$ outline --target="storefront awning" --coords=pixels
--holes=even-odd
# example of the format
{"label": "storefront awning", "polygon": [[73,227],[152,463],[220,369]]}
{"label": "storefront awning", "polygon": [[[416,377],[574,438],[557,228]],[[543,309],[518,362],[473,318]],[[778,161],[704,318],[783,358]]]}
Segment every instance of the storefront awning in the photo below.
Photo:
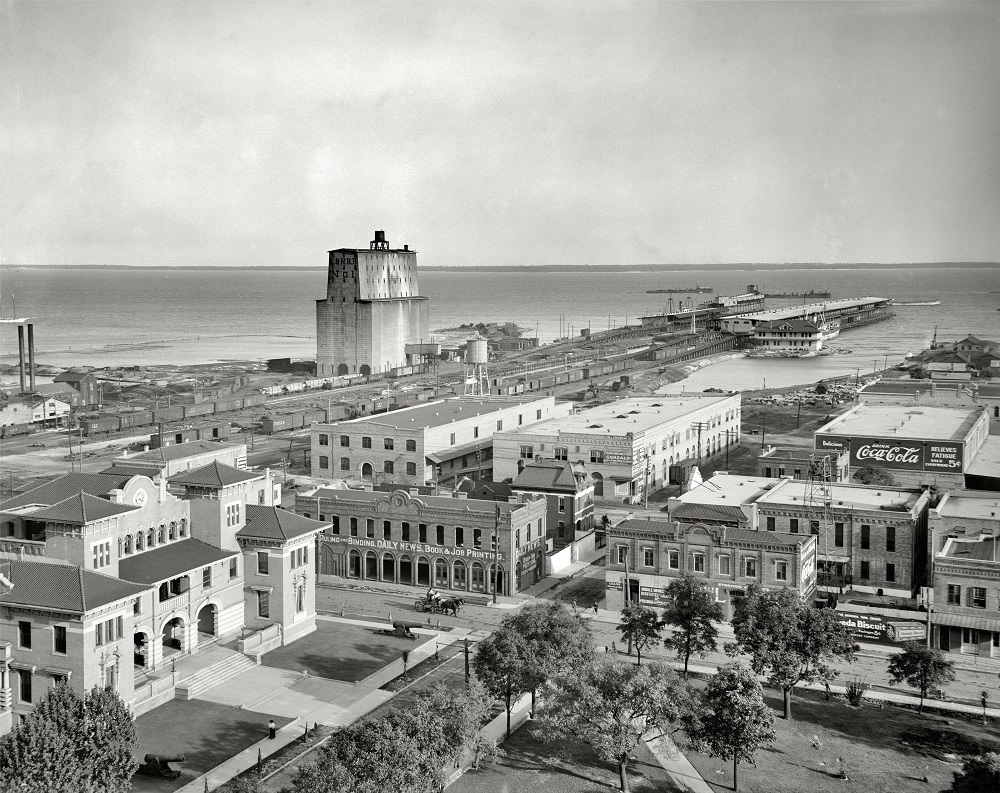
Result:
{"label": "storefront awning", "polygon": [[933,624],[974,629],[988,631],[995,631],[1000,632],[1000,619],[993,619],[982,617],[952,614],[932,612],[931,618]]}

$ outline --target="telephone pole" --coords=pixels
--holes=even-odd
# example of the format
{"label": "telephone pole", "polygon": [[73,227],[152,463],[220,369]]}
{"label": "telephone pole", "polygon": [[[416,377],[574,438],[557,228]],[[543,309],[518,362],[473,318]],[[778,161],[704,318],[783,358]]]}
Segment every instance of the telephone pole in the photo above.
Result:
{"label": "telephone pole", "polygon": [[495,507],[495,521],[493,538],[494,562],[493,591],[493,604],[497,604],[497,593],[499,577],[499,529],[501,517],[501,511],[499,503]]}

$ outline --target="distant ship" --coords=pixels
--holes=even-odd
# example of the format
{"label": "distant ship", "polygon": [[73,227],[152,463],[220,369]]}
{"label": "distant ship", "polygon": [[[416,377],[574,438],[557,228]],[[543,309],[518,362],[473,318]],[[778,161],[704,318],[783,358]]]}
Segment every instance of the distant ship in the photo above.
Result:
{"label": "distant ship", "polygon": [[893,301],[894,305],[903,306],[935,306],[941,304],[941,300],[936,300],[932,301],[925,301],[905,302],[901,302]]}
{"label": "distant ship", "polygon": [[803,292],[771,293],[765,293],[765,297],[770,298],[798,298],[802,297],[809,298],[827,298],[831,297],[831,293],[828,291],[818,291],[809,289],[811,290]]}
{"label": "distant ship", "polygon": [[696,286],[692,288],[665,288],[646,290],[646,293],[651,294],[710,294],[714,292],[714,288],[700,286]]}

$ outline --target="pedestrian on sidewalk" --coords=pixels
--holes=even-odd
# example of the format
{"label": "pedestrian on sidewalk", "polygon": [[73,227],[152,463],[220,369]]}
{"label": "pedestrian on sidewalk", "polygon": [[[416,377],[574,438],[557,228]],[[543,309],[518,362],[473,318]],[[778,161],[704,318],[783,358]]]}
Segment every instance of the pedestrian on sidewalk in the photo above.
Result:
{"label": "pedestrian on sidewalk", "polygon": [[597,616],[598,614],[598,605],[595,601],[595,603],[593,606],[594,615]]}
{"label": "pedestrian on sidewalk", "polygon": [[617,654],[617,650],[616,643],[612,641],[611,646],[611,650],[612,654]]}
{"label": "pedestrian on sidewalk", "polygon": [[276,735],[276,729],[277,729],[275,721],[271,718],[268,723],[269,739],[275,739]]}

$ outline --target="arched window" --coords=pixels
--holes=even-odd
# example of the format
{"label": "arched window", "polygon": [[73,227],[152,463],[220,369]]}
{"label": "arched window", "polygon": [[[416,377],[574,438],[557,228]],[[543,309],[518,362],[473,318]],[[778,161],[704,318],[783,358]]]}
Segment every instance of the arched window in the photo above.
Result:
{"label": "arched window", "polygon": [[144,534],[141,530],[136,534],[135,543],[135,547],[137,552],[143,550],[145,543]]}
{"label": "arched window", "polygon": [[453,587],[456,589],[467,589],[468,584],[467,577],[467,568],[465,562],[457,559],[453,565]]}
{"label": "arched window", "polygon": [[485,592],[485,569],[482,564],[478,562],[473,562],[471,569],[471,587],[472,591]]}
{"label": "arched window", "polygon": [[156,545],[155,536],[155,530],[152,528],[150,528],[147,533],[147,538],[146,544],[147,548],[151,548]]}
{"label": "arched window", "polygon": [[129,555],[133,553],[133,539],[131,535],[127,535],[124,539],[124,554]]}
{"label": "arched window", "polygon": [[348,577],[355,578],[360,578],[361,574],[361,556],[359,551],[351,549],[348,554],[348,569],[347,571]]}
{"label": "arched window", "polygon": [[183,518],[180,522],[179,535],[182,539],[187,536],[187,520]]}
{"label": "arched window", "polygon": [[166,527],[161,524],[157,531],[157,544],[163,544],[166,540]]}
{"label": "arched window", "polygon": [[169,539],[172,541],[177,538],[176,530],[177,526],[176,522],[171,522],[169,525]]}
{"label": "arched window", "polygon": [[118,552],[118,558],[121,558],[124,554],[123,547],[123,538],[119,537],[117,542]]}
{"label": "arched window", "polygon": [[434,568],[434,582],[435,586],[443,587],[447,588],[449,584],[448,577],[448,567],[447,562],[443,559],[440,558],[435,561]]}

